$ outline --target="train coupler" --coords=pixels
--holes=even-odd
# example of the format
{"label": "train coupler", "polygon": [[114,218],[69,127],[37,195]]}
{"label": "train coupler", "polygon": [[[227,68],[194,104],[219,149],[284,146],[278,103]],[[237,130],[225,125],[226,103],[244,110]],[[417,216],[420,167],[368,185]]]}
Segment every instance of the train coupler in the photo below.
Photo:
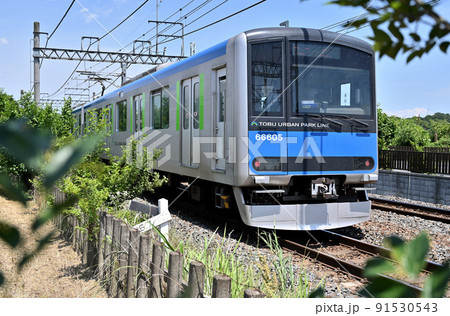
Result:
{"label": "train coupler", "polygon": [[327,199],[334,198],[338,198],[338,195],[336,189],[336,184],[334,179],[324,178],[319,178],[311,181],[311,194],[312,198],[322,198]]}

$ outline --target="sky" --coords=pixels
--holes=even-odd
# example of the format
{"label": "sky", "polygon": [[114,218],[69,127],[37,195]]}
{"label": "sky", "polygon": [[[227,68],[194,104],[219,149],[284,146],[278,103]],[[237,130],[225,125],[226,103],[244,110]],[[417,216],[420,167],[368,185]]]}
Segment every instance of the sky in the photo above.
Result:
{"label": "sky", "polygon": [[[41,45],[51,48],[80,49],[82,36],[101,37],[124,19],[144,2],[144,0],[76,0],[62,23],[47,42],[48,35],[52,33],[73,0],[21,0],[17,1],[1,0],[0,21],[0,89],[18,99],[21,90],[30,91],[32,86],[32,52],[33,22],[40,22],[40,31],[49,33],[41,35]],[[423,116],[437,112],[450,113],[450,52],[447,56],[435,48],[431,53],[406,64],[406,56],[400,56],[395,60],[384,57],[376,61],[376,77],[377,101],[385,113],[402,117]],[[189,43],[194,41],[198,52],[247,30],[263,27],[275,27],[288,19],[290,26],[297,27],[322,28],[353,17],[363,13],[362,9],[327,5],[327,1],[267,0],[252,8],[212,26],[185,36],[185,54],[189,55]],[[261,0],[149,0],[144,6],[122,25],[100,41],[99,48],[103,51],[132,51],[132,42],[136,39],[154,41],[154,24],[148,24],[149,20],[160,20],[174,21],[184,16],[185,33],[191,32],[252,5]],[[88,80],[80,71],[94,71],[103,77],[113,78],[106,85],[111,91],[120,85],[120,79],[111,84],[120,72],[120,65],[99,63],[54,60],[44,60],[41,67],[41,94],[46,93],[54,99],[62,99],[67,96],[83,95],[101,92],[101,85],[97,82]],[[167,54],[178,55],[181,51],[181,40],[176,39],[159,47],[167,46]],[[450,20],[450,0],[441,0],[436,10],[446,19]],[[146,70],[152,66],[134,65],[127,70],[127,76],[131,77]],[[370,29],[366,28],[348,34],[369,41]],[[85,40],[82,47],[86,47],[90,44]],[[175,32],[175,27],[166,34]],[[339,31],[340,27],[331,30]]]}

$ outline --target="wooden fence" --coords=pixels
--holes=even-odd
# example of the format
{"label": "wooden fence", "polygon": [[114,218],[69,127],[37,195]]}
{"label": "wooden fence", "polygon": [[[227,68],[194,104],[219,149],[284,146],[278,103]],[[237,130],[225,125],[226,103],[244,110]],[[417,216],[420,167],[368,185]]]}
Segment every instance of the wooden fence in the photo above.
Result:
{"label": "wooden fence", "polygon": [[[82,257],[82,262],[95,270],[98,278],[105,288],[109,297],[124,298],[175,298],[179,297],[198,298],[205,298],[205,266],[200,262],[194,261],[189,264],[188,283],[183,281],[183,255],[178,252],[169,252],[168,269],[165,269],[165,259],[166,251],[163,245],[158,241],[154,240],[109,214],[99,211],[100,228],[98,234],[94,240],[88,240],[85,229],[79,227],[79,220],[74,216],[61,214],[54,219],[55,224],[65,238],[71,241],[74,248]],[[231,277],[224,275],[218,275],[213,277],[212,293],[211,298],[231,298]],[[253,298],[264,297],[263,293],[257,289],[246,289],[243,297]],[[65,197],[61,193],[55,192],[55,198],[58,202]]]}
{"label": "wooden fence", "polygon": [[379,150],[379,167],[382,169],[392,169],[407,170],[412,172],[421,173],[444,174],[450,174],[450,153],[446,149],[432,150],[427,148],[427,151],[422,152],[400,149],[402,150]]}

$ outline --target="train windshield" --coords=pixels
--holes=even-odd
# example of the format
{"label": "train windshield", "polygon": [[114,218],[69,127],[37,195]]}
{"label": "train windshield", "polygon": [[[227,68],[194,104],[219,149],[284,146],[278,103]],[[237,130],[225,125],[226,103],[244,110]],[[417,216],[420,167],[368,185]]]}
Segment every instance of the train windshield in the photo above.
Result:
{"label": "train windshield", "polygon": [[279,117],[284,116],[283,105],[284,94],[283,93],[283,50],[281,41],[271,42],[253,44],[251,52],[251,71],[252,85],[251,98],[252,116],[264,116]]}
{"label": "train windshield", "polygon": [[291,116],[301,116],[312,114],[330,116],[347,116],[372,117],[372,83],[372,59],[371,55],[358,50],[342,46],[323,43],[299,41],[290,41],[290,65],[288,89],[290,98]]}

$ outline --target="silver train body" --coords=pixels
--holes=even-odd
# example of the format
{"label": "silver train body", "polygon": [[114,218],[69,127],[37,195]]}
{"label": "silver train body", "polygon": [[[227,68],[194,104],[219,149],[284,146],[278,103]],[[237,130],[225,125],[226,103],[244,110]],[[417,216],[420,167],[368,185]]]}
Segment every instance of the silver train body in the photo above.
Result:
{"label": "silver train body", "polygon": [[352,225],[370,219],[370,205],[364,185],[377,181],[377,134],[375,91],[374,56],[370,45],[363,41],[336,33],[304,28],[266,28],[244,32],[213,47],[179,62],[160,66],[112,92],[74,110],[78,126],[82,131],[88,110],[109,109],[112,134],[106,141],[113,155],[120,155],[122,148],[133,137],[150,149],[161,149],[162,153],[154,168],[168,176],[171,185],[184,188],[193,200],[206,201],[225,212],[238,209],[241,220],[247,225],[272,229],[299,230],[328,229]]}

